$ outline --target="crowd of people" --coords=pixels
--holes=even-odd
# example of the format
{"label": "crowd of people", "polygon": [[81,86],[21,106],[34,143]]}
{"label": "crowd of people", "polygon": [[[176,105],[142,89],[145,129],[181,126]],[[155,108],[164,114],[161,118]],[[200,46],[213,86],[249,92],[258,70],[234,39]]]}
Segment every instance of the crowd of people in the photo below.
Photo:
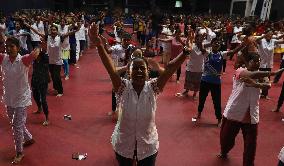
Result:
{"label": "crowd of people", "polygon": [[[232,18],[224,16],[212,16],[178,15],[132,14],[132,25],[125,24],[121,15],[115,15],[115,20],[112,25],[105,26],[105,12],[99,12],[95,15],[90,15],[83,12],[72,13],[45,11],[32,11],[18,12],[0,19],[0,62],[2,69],[4,102],[13,131],[16,153],[13,163],[18,165],[24,156],[23,147],[31,145],[36,142],[25,126],[27,114],[27,107],[32,104],[31,92],[38,108],[34,113],[44,112],[45,119],[42,125],[46,126],[50,124],[49,113],[46,97],[48,90],[48,83],[52,81],[54,94],[58,97],[63,97],[63,85],[61,79],[61,70],[63,66],[65,81],[72,79],[68,65],[78,68],[77,62],[88,47],[93,45],[97,48],[98,54],[111,79],[113,87],[112,92],[112,111],[108,113],[115,120],[116,124],[111,141],[119,166],[132,166],[134,162],[139,166],[154,166],[158,154],[159,144],[155,120],[158,96],[165,88],[166,83],[172,76],[176,74],[176,82],[180,84],[181,66],[186,61],[184,89],[179,93],[174,95],[179,98],[188,97],[189,91],[193,91],[193,100],[199,100],[196,116],[192,119],[198,122],[201,117],[207,96],[211,93],[217,122],[216,126],[220,127],[220,152],[217,156],[222,159],[227,158],[229,152],[234,147],[235,139],[241,128],[244,141],[243,166],[253,166],[256,151],[259,116],[259,98],[269,99],[269,88],[280,80],[284,63],[284,21],[273,22],[269,21],[261,21],[256,18]],[[234,61],[235,73],[229,73],[233,79],[233,88],[223,114],[221,108],[221,75],[226,74],[226,64],[228,60]],[[284,100],[284,84],[283,84],[276,108],[271,111],[279,112]],[[273,71],[274,56],[281,56],[280,70]],[[32,65],[31,91],[28,79],[29,65]],[[279,156],[279,166],[284,165],[283,148]],[[160,55],[161,62],[156,61]],[[275,76],[273,80],[271,76]]]}

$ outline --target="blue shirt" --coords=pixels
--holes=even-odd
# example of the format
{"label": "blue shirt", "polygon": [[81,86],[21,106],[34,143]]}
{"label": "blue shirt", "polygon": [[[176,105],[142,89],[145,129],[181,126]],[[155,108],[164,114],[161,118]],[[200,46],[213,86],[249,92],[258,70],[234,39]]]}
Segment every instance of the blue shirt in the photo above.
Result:
{"label": "blue shirt", "polygon": [[201,80],[210,83],[217,84],[221,84],[221,80],[220,78],[222,69],[223,57],[221,52],[216,53],[212,53],[212,51],[205,60],[204,65],[204,72],[203,72]]}

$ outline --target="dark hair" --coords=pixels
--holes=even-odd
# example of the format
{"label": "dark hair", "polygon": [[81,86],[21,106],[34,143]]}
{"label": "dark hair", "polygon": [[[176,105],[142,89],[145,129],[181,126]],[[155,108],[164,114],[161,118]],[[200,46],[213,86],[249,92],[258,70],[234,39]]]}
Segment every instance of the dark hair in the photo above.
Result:
{"label": "dark hair", "polygon": [[17,38],[13,37],[8,37],[6,41],[7,44],[9,42],[17,46],[18,47],[20,47],[20,42]]}
{"label": "dark hair", "polygon": [[248,62],[252,60],[255,61],[259,61],[260,57],[260,55],[258,53],[254,52],[250,52],[245,56],[244,57],[245,61]]}
{"label": "dark hair", "polygon": [[219,40],[216,36],[216,38],[214,38],[211,40],[211,44],[213,44],[215,42],[219,42]]}
{"label": "dark hair", "polygon": [[147,59],[143,57],[136,57],[132,59],[131,59],[127,65],[127,68],[130,69],[130,66],[134,61],[139,60],[143,60],[145,63],[148,70],[149,66]]}
{"label": "dark hair", "polygon": [[56,25],[52,25],[51,24],[50,29],[54,27],[54,29],[55,27],[58,32],[58,27]]}

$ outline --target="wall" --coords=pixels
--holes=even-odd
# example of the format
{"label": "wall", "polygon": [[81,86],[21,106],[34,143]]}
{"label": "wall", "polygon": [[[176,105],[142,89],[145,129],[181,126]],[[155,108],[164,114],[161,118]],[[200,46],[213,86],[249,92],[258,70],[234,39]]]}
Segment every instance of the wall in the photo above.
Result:
{"label": "wall", "polygon": [[27,9],[36,8],[34,9],[43,8],[52,8],[53,4],[53,0],[5,0],[1,2],[1,10],[6,13],[17,10],[23,9]]}

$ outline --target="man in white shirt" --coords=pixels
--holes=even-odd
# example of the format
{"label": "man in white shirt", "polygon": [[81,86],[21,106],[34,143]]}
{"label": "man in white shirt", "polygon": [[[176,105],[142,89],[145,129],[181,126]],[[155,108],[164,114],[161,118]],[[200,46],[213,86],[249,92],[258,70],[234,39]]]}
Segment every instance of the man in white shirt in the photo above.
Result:
{"label": "man in white shirt", "polygon": [[[258,43],[259,47],[258,48],[260,56],[261,61],[259,70],[264,71],[271,71],[272,67],[273,69],[274,54],[274,50],[278,44],[280,44],[284,43],[284,41],[282,40],[273,39],[272,37],[273,35],[273,31],[269,30],[268,30],[263,39],[259,40]],[[269,99],[268,94],[268,89],[263,89],[262,92],[261,97],[264,98]]]}
{"label": "man in white shirt", "polygon": [[84,49],[85,51],[86,39],[86,32],[85,23],[84,25],[83,21],[78,24],[79,30],[77,33],[77,40],[79,40],[80,46],[80,56],[82,56]]}

